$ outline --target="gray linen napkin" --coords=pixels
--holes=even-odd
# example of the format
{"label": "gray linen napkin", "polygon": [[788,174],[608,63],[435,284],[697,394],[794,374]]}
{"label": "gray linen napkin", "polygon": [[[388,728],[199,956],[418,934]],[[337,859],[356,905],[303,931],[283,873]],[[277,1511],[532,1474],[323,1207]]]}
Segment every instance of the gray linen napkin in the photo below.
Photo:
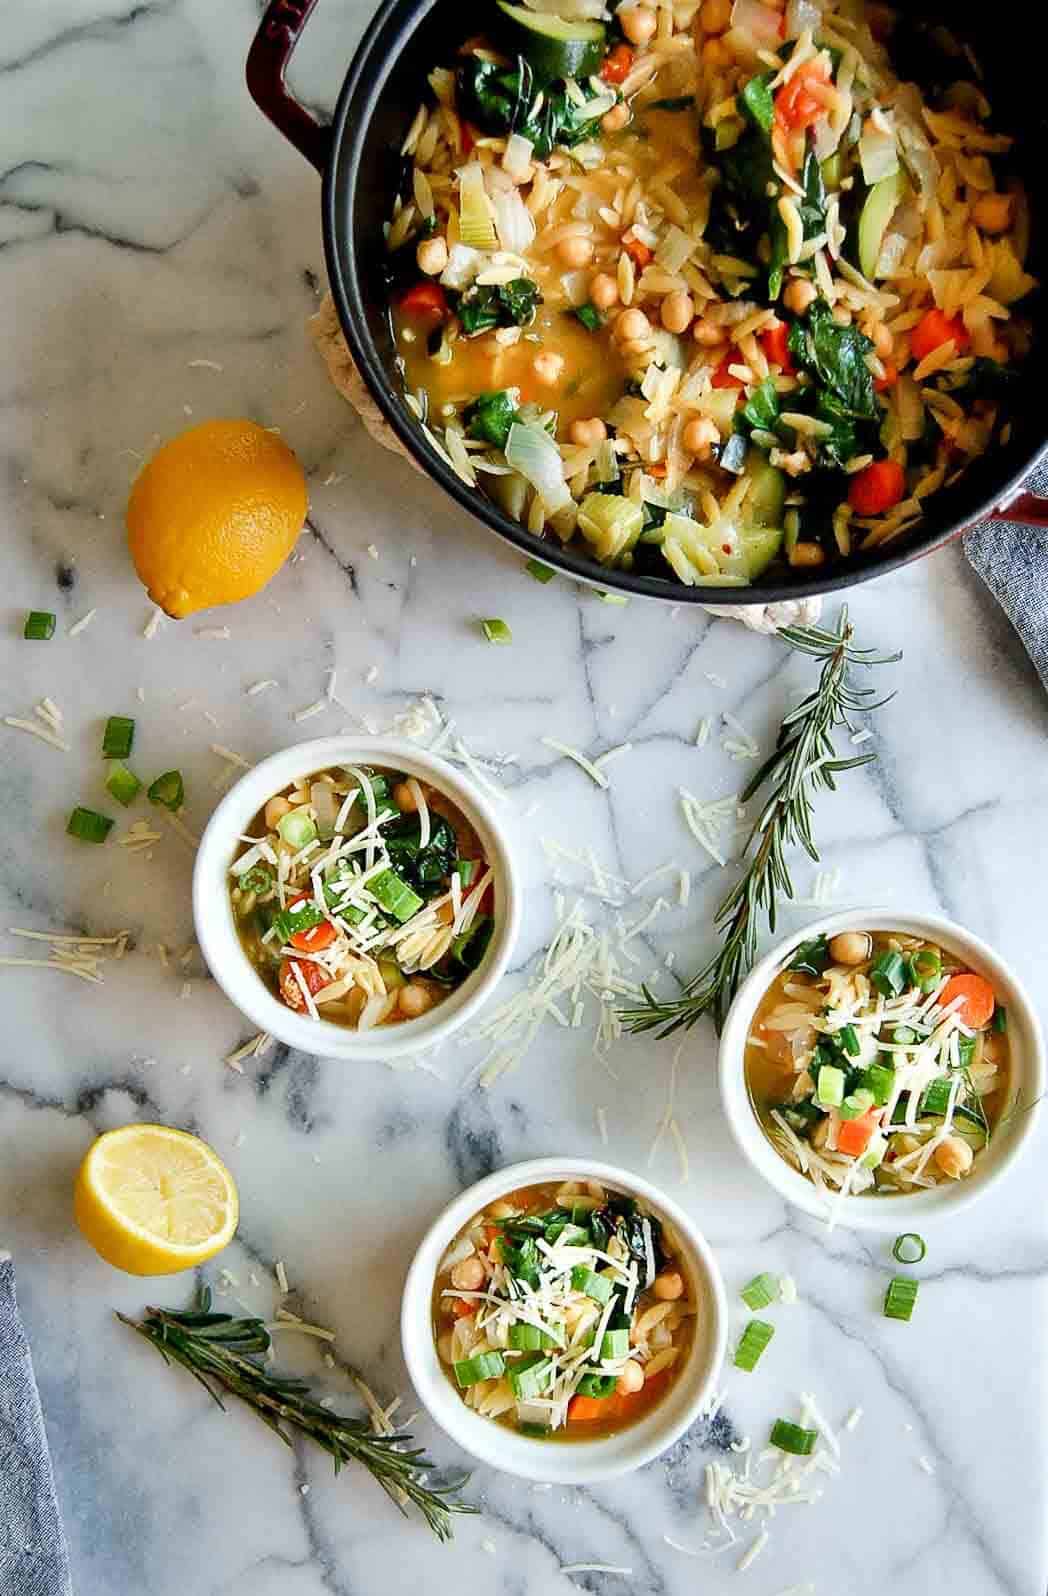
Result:
{"label": "gray linen napkin", "polygon": [[[1048,529],[1008,522],[988,522],[974,528],[963,538],[968,561],[1000,603],[1024,644],[1044,684],[1048,689]],[[1025,485],[1030,492],[1048,497],[1048,465],[1041,465],[1032,472]]]}
{"label": "gray linen napkin", "polygon": [[4,1596],[73,1596],[67,1548],[59,1512],[42,1414],[28,1346],[16,1305],[14,1267],[10,1255],[0,1250],[0,1593]]}

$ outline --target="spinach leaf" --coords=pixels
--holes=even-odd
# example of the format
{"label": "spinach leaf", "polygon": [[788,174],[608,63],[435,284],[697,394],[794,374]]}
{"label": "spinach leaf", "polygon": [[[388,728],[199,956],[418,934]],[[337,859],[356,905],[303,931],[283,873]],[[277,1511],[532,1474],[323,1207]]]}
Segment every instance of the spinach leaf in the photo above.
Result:
{"label": "spinach leaf", "polygon": [[494,930],[494,922],[491,917],[478,915],[469,930],[462,933],[453,940],[449,954],[449,961],[467,973],[477,969],[486,952]]}
{"label": "spinach leaf", "polygon": [[815,377],[838,400],[843,412],[850,416],[874,420],[877,415],[872,374],[865,359],[873,350],[873,343],[853,325],[842,326],[834,321],[829,305],[819,298],[810,307],[806,321],[796,320],[791,327],[788,343],[790,352],[797,364]]}
{"label": "spinach leaf", "polygon": [[796,949],[788,967],[791,970],[810,974],[814,976],[823,973],[831,961],[826,935],[821,935],[811,940],[803,943]]}
{"label": "spinach leaf", "polygon": [[508,390],[498,390],[479,394],[475,402],[464,412],[463,418],[469,436],[492,444],[499,449],[505,448],[510,428],[519,417]]}
{"label": "spinach leaf", "polygon": [[831,433],[818,438],[816,458],[820,465],[831,467],[841,467],[859,452],[856,422],[852,416],[848,414],[835,396],[827,390],[821,389],[818,393],[814,413],[816,418],[829,424],[833,429]]}
{"label": "spinach leaf", "polygon": [[542,302],[537,286],[527,278],[518,278],[506,284],[492,285],[475,285],[465,291],[459,300],[457,311],[465,336],[473,336],[495,328],[515,325],[524,326],[534,320],[537,305]]}
{"label": "spinach leaf", "polygon": [[742,109],[749,118],[769,136],[772,130],[775,114],[774,100],[771,88],[772,77],[770,73],[751,78],[741,92],[739,99]]}
{"label": "spinach leaf", "polygon": [[457,855],[457,845],[452,827],[445,819],[432,813],[430,838],[425,847],[421,847],[421,826],[417,814],[402,814],[381,829],[393,869],[414,888],[422,892],[441,886],[449,876]]}
{"label": "spinach leaf", "polygon": [[458,71],[458,106],[463,117],[487,133],[498,134],[514,131],[523,124],[533,97],[533,75],[527,62],[518,55],[516,67],[508,68],[471,56]]}
{"label": "spinach leaf", "polygon": [[515,1243],[504,1235],[499,1239],[499,1247],[502,1259],[510,1274],[523,1281],[534,1289],[539,1285],[539,1254],[535,1238],[527,1235]]}
{"label": "spinach leaf", "polygon": [[581,324],[588,330],[592,332],[598,332],[604,324],[604,318],[592,303],[586,302],[574,308],[574,314]]}
{"label": "spinach leaf", "polygon": [[576,144],[598,136],[601,116],[590,116],[588,109],[589,101],[578,104],[563,87],[557,90],[550,88],[545,91],[538,114],[533,114],[516,129],[533,144],[536,158],[545,160],[555,147],[573,148]]}
{"label": "spinach leaf", "polygon": [[[804,240],[809,240],[820,235],[826,228],[826,192],[821,166],[813,150],[808,150],[802,174],[803,196],[797,203],[802,223]],[[783,273],[788,257],[788,249],[786,229],[778,210],[777,201],[773,201],[770,232],[771,244],[771,256],[769,264],[768,295],[771,300],[777,299],[782,287]]]}
{"label": "spinach leaf", "polygon": [[780,404],[773,377],[768,377],[755,389],[740,415],[749,427],[770,432],[776,432],[780,414]]}
{"label": "spinach leaf", "polygon": [[949,391],[962,405],[977,400],[995,400],[1007,397],[1012,389],[1018,375],[1015,369],[984,357],[976,357],[971,368],[956,381],[951,383],[948,377],[940,376],[936,384],[944,391]]}

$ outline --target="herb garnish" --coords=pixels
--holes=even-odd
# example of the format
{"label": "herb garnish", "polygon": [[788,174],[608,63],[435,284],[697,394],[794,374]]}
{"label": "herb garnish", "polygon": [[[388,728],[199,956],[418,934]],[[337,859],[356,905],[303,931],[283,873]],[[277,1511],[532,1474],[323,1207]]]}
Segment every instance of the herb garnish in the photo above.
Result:
{"label": "herb garnish", "polygon": [[775,749],[739,796],[744,803],[767,785],[771,790],[746,842],[744,852],[754,849],[743,876],[719,905],[713,920],[723,940],[720,950],[689,980],[680,999],[662,1003],[644,986],[645,1006],[622,1011],[631,1033],[656,1030],[660,1038],[692,1025],[703,1015],[710,1012],[719,1032],[741,981],[756,959],[761,912],[774,932],[780,893],[792,898],[794,889],[784,855],[787,847],[798,843],[813,861],[819,860],[812,834],[812,799],[818,788],[836,790],[836,775],[871,762],[872,752],[843,759],[836,758],[832,734],[840,726],[851,728],[850,713],[878,709],[887,699],[869,702],[873,689],[853,686],[851,670],[898,661],[902,654],[883,655],[855,644],[846,606],[841,609],[835,631],[813,627],[782,628],[778,635],[791,647],[823,662],[817,687],[784,718]]}
{"label": "herb garnish", "polygon": [[451,1515],[477,1511],[452,1495],[464,1482],[446,1485],[424,1483],[424,1472],[435,1466],[420,1448],[409,1448],[410,1434],[375,1435],[367,1421],[338,1415],[310,1398],[305,1381],[277,1375],[256,1359],[270,1350],[270,1336],[261,1320],[210,1312],[211,1292],[203,1287],[197,1310],[180,1313],[149,1307],[140,1323],[117,1313],[118,1318],[152,1344],[168,1362],[175,1361],[190,1371],[221,1409],[225,1408],[216,1385],[245,1401],[288,1446],[294,1445],[288,1429],[299,1430],[332,1456],[336,1474],[347,1461],[362,1463],[403,1514],[414,1505],[441,1542],[452,1538]]}

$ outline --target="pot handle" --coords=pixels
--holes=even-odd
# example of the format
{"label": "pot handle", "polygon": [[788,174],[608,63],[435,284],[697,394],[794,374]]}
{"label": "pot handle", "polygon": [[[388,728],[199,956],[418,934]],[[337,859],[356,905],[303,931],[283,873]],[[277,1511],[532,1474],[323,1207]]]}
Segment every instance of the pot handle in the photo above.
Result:
{"label": "pot handle", "polygon": [[246,80],[250,94],[262,112],[301,154],[322,173],[327,164],[330,147],[330,130],[316,120],[290,93],[285,82],[285,74],[291,57],[317,0],[270,0],[252,44],[246,64]]}
{"label": "pot handle", "polygon": [[992,522],[1014,522],[1048,529],[1048,498],[1024,491],[1017,494],[1015,498],[994,509],[988,518]]}

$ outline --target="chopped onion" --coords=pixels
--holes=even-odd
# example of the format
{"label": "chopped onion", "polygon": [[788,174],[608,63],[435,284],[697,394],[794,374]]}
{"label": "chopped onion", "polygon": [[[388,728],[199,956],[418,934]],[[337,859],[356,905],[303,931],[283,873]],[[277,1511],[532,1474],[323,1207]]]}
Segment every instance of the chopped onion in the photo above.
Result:
{"label": "chopped onion", "polygon": [[814,36],[822,25],[822,8],[811,0],[788,0],[786,11],[786,26],[785,37],[789,39],[798,39],[805,30],[811,30]]}
{"label": "chopped onion", "polygon": [[506,462],[517,471],[531,484],[550,514],[565,508],[572,498],[564,479],[562,455],[554,439],[544,430],[529,424],[514,423],[510,429],[505,449]]}
{"label": "chopped onion", "polygon": [[440,277],[441,284],[461,292],[472,284],[486,263],[486,257],[484,253],[463,243],[457,242],[451,246],[448,263]]}
{"label": "chopped onion", "polygon": [[940,175],[939,165],[923,129],[923,103],[920,92],[913,83],[902,83],[899,88],[896,103],[896,120],[898,137],[902,159],[917,184],[923,205],[927,206],[934,197]]}
{"label": "chopped onion", "polygon": [[497,240],[491,205],[484,187],[484,171],[478,161],[464,165],[459,172],[460,210],[460,237],[462,242],[470,247],[482,250],[492,250],[496,248]]}
{"label": "chopped onion", "polygon": [[561,278],[561,286],[570,305],[577,308],[589,300],[589,289],[591,273],[586,270],[579,270],[563,274]]}
{"label": "chopped onion", "polygon": [[916,383],[910,375],[903,373],[899,377],[895,387],[895,405],[898,412],[901,438],[905,441],[914,441],[922,436],[924,428],[924,406]]}
{"label": "chopped onion", "polygon": [[734,0],[730,22],[731,29],[746,38],[755,48],[775,50],[781,41],[780,29],[782,14],[757,0]]}
{"label": "chopped onion", "polygon": [[678,273],[691,256],[696,246],[694,240],[675,225],[669,225],[655,252],[655,263],[669,273]]}
{"label": "chopped onion", "polygon": [[519,190],[515,187],[497,193],[494,197],[495,222],[501,247],[507,251],[521,255],[533,242],[536,234],[535,221],[522,200]]}
{"label": "chopped onion", "polygon": [[890,129],[886,131],[875,125],[869,117],[865,123],[859,142],[859,154],[864,180],[871,187],[887,177],[893,176],[899,169],[899,157],[894,131]]}
{"label": "chopped onion", "polygon": [[835,128],[830,118],[825,115],[820,115],[812,127],[813,145],[817,159],[821,162],[827,159],[835,153],[840,143],[841,133],[839,129]]}
{"label": "chopped onion", "polygon": [[518,133],[513,133],[508,137],[502,164],[506,172],[515,179],[523,181],[528,176],[534,151],[533,143]]}
{"label": "chopped onion", "polygon": [[874,272],[875,279],[880,280],[892,277],[898,269],[908,248],[908,240],[894,228],[884,236]]}

